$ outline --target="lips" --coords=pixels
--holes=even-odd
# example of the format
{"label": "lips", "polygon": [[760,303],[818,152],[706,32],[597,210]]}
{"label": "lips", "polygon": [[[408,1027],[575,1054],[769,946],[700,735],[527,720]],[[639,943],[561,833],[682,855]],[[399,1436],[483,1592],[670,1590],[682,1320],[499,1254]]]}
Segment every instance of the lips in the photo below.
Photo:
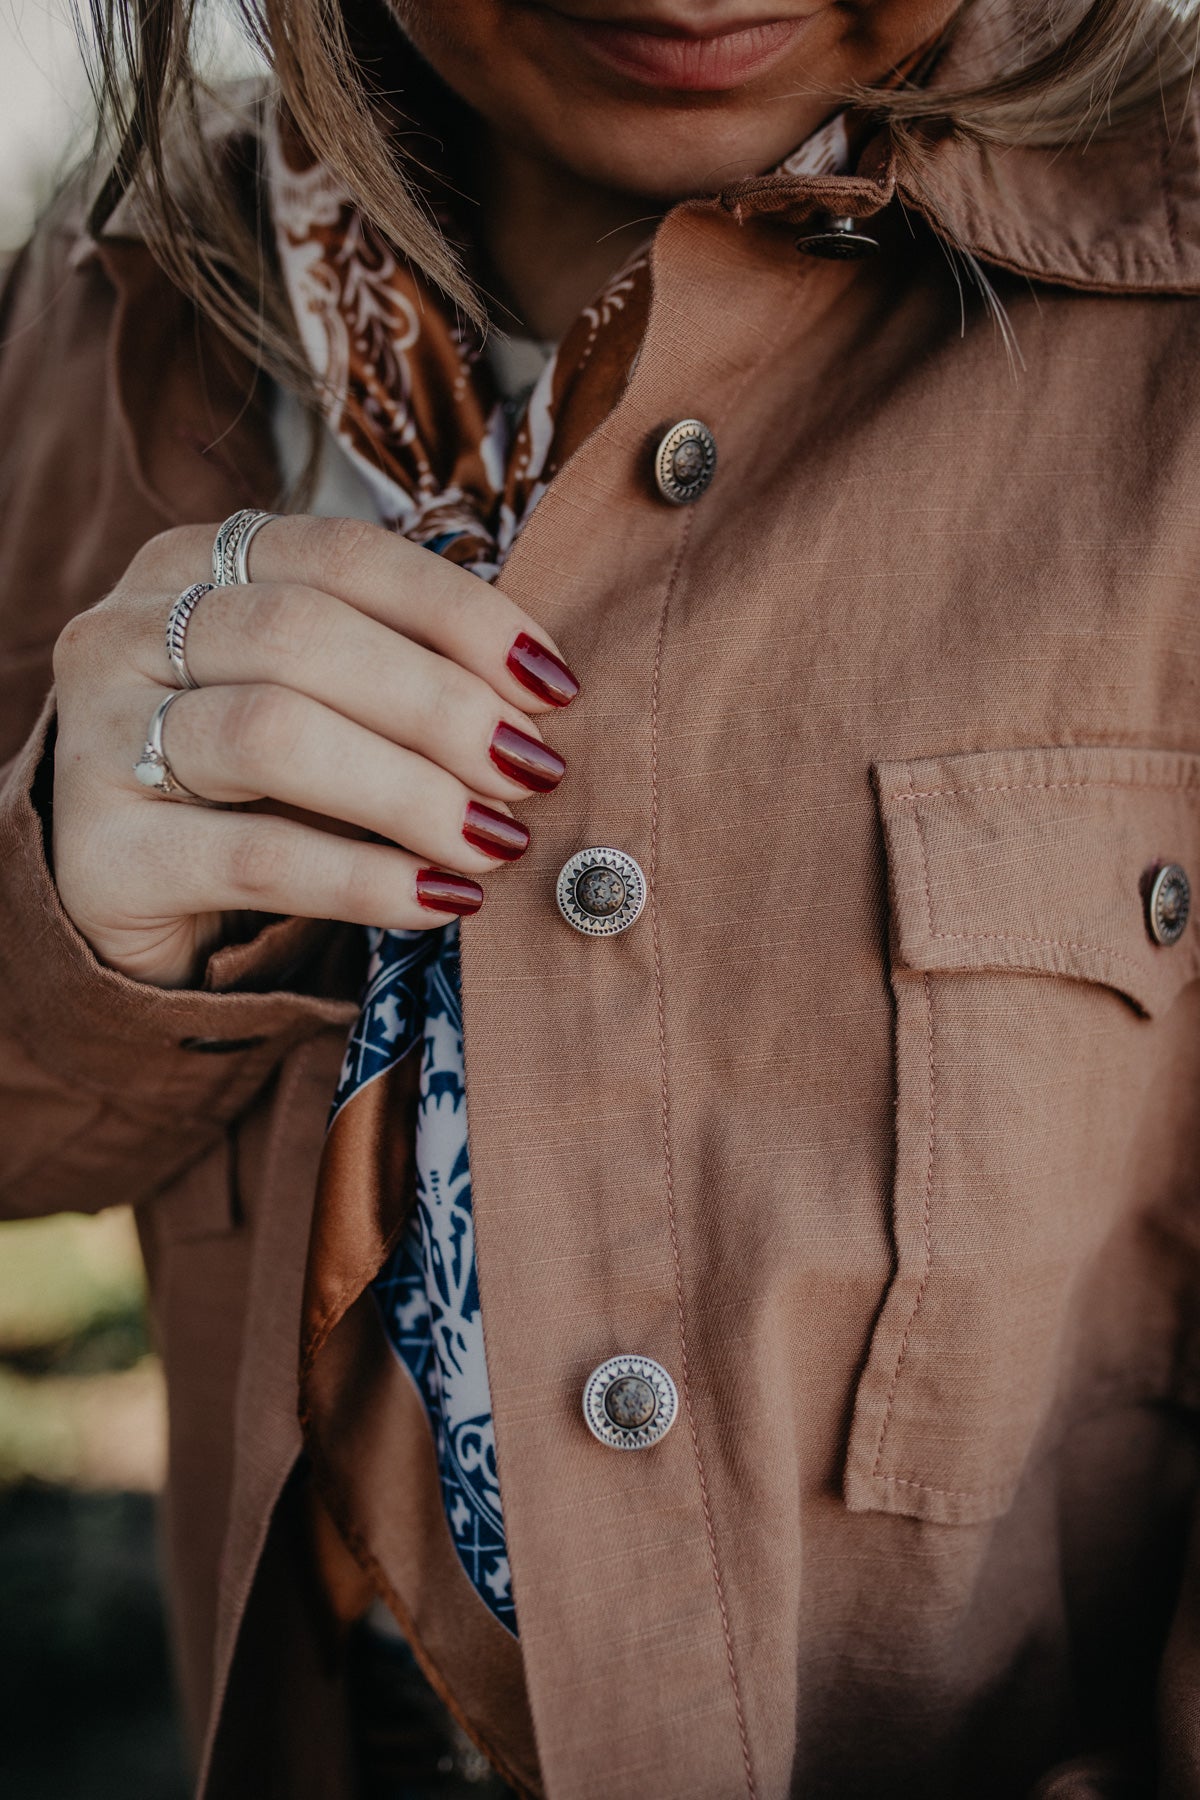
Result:
{"label": "lips", "polygon": [[577,18],[553,9],[556,17],[583,48],[610,67],[637,83],[684,92],[718,91],[742,85],[782,58],[808,23],[808,17],[779,19],[699,34],[680,25],[652,20],[602,22]]}

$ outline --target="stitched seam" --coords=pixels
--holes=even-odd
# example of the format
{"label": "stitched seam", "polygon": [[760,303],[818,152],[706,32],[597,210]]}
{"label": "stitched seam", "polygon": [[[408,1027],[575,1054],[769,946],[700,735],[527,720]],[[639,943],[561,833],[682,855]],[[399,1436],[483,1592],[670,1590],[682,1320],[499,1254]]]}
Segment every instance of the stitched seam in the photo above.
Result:
{"label": "stitched seam", "polygon": [[1136,971],[1143,970],[1143,964],[1136,959],[1109,947],[1053,938],[1041,938],[1016,934],[934,931],[930,929],[929,935],[932,940],[999,942],[1065,949],[1070,951],[1101,954],[1110,959],[1124,963]]}
{"label": "stitched seam", "polygon": [[913,1478],[907,1478],[889,1474],[881,1474],[877,1477],[881,1482],[909,1487],[921,1491],[946,1497],[970,1499],[985,1499],[995,1496],[1005,1495],[1011,1491],[1012,1483],[1000,1484],[989,1487],[973,1489],[961,1489],[936,1486]]}
{"label": "stitched seam", "polygon": [[929,790],[916,790],[911,787],[890,797],[897,803],[908,803],[923,799],[1028,791],[1057,791],[1093,788],[1118,790],[1139,789],[1196,793],[1200,789],[1200,783],[1176,781],[1075,779],[1055,782],[1019,782],[958,787],[946,787]]}
{"label": "stitched seam", "polygon": [[[926,1013],[928,1070],[928,1140],[926,1181],[922,1220],[923,1250],[923,1268],[911,1311],[902,1338],[892,1376],[878,1439],[876,1456],[872,1472],[873,1478],[899,1479],[879,1476],[899,1380],[906,1358],[911,1337],[927,1291],[932,1267],[931,1213],[935,1155],[935,1066],[930,977],[925,973],[922,982]],[[916,815],[926,874],[926,895],[929,902],[928,865],[922,833]]]}
{"label": "stitched seam", "polygon": [[697,1476],[712,1577],[719,1614],[745,1777],[748,1800],[757,1800],[746,1724],[734,1656],[730,1623],[707,1483],[690,1384],[683,1277],[675,1199],[666,1045],[664,984],[657,893],[659,806],[658,752],[661,663],[671,598],[682,568],[692,523],[689,515],[681,534],[679,547],[669,576],[659,623],[653,667],[651,695],[651,822],[649,886],[660,1068],[660,1103],[666,1201],[674,1279],[680,1362],[680,1384]]}
{"label": "stitched seam", "polygon": [[[921,858],[927,917],[927,931],[931,937],[935,936],[932,915],[931,879],[927,844],[924,824],[919,811],[914,805],[913,817]],[[913,779],[910,769],[909,774],[909,786],[911,795]]]}
{"label": "stitched seam", "polygon": [[929,1092],[927,1174],[922,1219],[923,1251],[923,1268],[911,1311],[904,1331],[890,1385],[879,1435],[876,1458],[871,1475],[885,1480],[894,1478],[880,1476],[884,1450],[900,1377],[907,1355],[910,1340],[928,1288],[932,1265],[931,1212],[935,1146],[934,1059],[932,1013],[929,977],[925,975],[922,980],[926,1008]]}

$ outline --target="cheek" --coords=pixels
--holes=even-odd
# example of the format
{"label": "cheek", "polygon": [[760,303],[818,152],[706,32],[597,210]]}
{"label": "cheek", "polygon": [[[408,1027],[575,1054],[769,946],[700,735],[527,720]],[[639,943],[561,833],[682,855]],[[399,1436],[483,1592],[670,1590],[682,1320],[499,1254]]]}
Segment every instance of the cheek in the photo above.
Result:
{"label": "cheek", "polygon": [[469,101],[482,73],[490,70],[492,85],[502,90],[506,69],[506,37],[501,24],[506,0],[393,0],[388,0],[388,8],[408,39],[451,90]]}

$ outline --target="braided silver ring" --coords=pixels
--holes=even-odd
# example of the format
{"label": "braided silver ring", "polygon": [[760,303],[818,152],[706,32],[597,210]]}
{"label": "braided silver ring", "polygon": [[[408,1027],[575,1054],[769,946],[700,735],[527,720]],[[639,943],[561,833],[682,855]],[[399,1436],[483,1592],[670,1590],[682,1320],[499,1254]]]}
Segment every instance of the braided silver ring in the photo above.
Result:
{"label": "braided silver ring", "polygon": [[212,562],[213,584],[218,586],[243,585],[249,583],[248,554],[252,539],[262,526],[280,515],[253,509],[242,509],[225,520],[219,528],[214,542]]}
{"label": "braided silver ring", "polygon": [[195,793],[177,779],[166,756],[163,741],[163,728],[166,715],[171,705],[181,697],[181,690],[171,690],[156,708],[148,728],[146,741],[139,759],[133,766],[135,776],[144,787],[165,798],[216,808],[224,808],[224,803],[208,799]]}
{"label": "braided silver ring", "polygon": [[193,612],[201,599],[213,590],[214,584],[200,581],[185,589],[172,604],[166,623],[166,645],[168,660],[182,688],[195,689],[200,685],[192,676],[187,666],[185,650],[187,628]]}

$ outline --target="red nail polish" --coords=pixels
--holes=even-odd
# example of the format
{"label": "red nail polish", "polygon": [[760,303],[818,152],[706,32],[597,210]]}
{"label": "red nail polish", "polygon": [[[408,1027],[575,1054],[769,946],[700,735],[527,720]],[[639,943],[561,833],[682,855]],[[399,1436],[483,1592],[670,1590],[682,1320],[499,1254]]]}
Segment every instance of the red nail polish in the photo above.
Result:
{"label": "red nail polish", "polygon": [[464,820],[463,835],[467,842],[487,855],[507,861],[514,861],[524,854],[530,840],[530,832],[526,826],[514,818],[472,800],[467,806]]}
{"label": "red nail polish", "polygon": [[437,912],[465,915],[475,913],[482,904],[484,896],[481,886],[471,879],[439,869],[421,868],[415,878],[416,897],[422,906]]}
{"label": "red nail polish", "polygon": [[490,759],[509,778],[536,792],[548,792],[556,786],[564,774],[566,765],[563,758],[543,743],[502,721],[494,733],[489,750]]}
{"label": "red nail polish", "polygon": [[561,659],[528,633],[521,633],[515,640],[508,654],[507,667],[518,681],[541,699],[559,706],[567,706],[580,691],[580,683]]}

